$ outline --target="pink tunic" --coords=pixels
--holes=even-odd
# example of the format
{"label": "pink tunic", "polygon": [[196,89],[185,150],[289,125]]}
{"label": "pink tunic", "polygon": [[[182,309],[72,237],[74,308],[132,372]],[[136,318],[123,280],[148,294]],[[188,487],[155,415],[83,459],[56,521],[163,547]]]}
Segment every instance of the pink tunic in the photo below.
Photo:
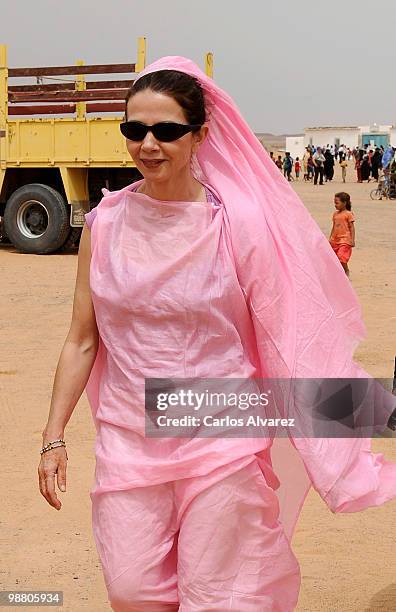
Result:
{"label": "pink tunic", "polygon": [[258,458],[268,483],[275,487],[279,482],[270,467],[269,450],[270,440],[263,438],[226,439],[222,438],[172,438],[152,439],[144,437],[144,377],[202,378],[227,377],[248,379],[257,375],[258,360],[251,317],[237,277],[223,222],[223,207],[207,191],[208,202],[178,202],[158,201],[136,192],[133,184],[114,195],[110,194],[95,209],[86,215],[87,224],[91,227],[91,261],[90,284],[100,337],[100,348],[87,388],[97,432],[95,482],[90,495],[205,475],[224,465],[217,478],[222,478],[248,464],[262,451]]}
{"label": "pink tunic", "polygon": [[[311,482],[333,512],[353,512],[383,503],[396,496],[396,465],[386,461],[381,453],[371,453],[371,439],[292,438],[293,447],[287,439],[276,439],[270,451],[271,440],[264,438],[144,438],[144,377],[246,378],[266,375],[267,370],[280,377],[285,375],[285,362],[280,359],[282,343],[288,348],[289,325],[285,325],[284,303],[289,299],[273,267],[280,262],[264,253],[270,239],[262,223],[248,233],[252,219],[236,206],[227,212],[221,203],[213,217],[213,204],[206,202],[179,202],[159,201],[133,191],[132,185],[103,197],[95,212],[87,213],[87,221],[97,215],[91,229],[91,257],[90,285],[100,337],[99,349],[86,388],[96,428],[96,470],[91,495],[215,474],[221,479],[247,465],[257,457],[268,484],[276,489],[280,505],[280,518],[290,539]],[[321,351],[328,359],[314,361],[307,349],[303,351],[296,374],[300,376],[362,377],[367,374],[355,364],[345,361],[345,339],[340,332],[330,346],[323,345]],[[298,344],[319,342],[310,317],[305,317]],[[237,215],[239,232],[230,224],[230,213]],[[322,325],[332,326],[329,314]],[[281,337],[275,343],[277,326]],[[272,284],[263,292],[269,278]],[[328,330],[326,342],[333,336]]]}

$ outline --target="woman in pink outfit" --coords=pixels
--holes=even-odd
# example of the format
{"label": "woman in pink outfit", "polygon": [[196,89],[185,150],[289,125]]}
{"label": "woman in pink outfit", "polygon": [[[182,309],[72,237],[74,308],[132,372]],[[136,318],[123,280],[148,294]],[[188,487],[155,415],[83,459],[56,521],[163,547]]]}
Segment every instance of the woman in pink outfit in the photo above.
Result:
{"label": "woman in pink outfit", "polygon": [[289,542],[308,487],[313,485],[333,512],[354,512],[396,498],[396,466],[371,451],[370,438],[319,439],[300,437],[274,441],[268,437],[147,437],[145,426],[145,380],[152,378],[183,379],[235,379],[250,382],[257,378],[370,377],[352,361],[353,350],[364,333],[359,304],[327,241],[287,182],[279,173],[229,97],[189,59],[168,56],[149,66],[138,77],[127,96],[125,121],[121,126],[128,149],[144,179],[115,192],[106,191],[97,208],[87,214],[81,241],[71,328],[58,366],[49,418],[43,434],[43,453],[39,468],[40,491],[57,510],[62,506],[55,493],[55,475],[60,489],[65,482],[67,456],[63,439],[64,429],[82,392],[86,388],[96,429],[96,471],[91,491],[93,530],[112,609],[118,612],[293,611],[297,604],[301,573]]}

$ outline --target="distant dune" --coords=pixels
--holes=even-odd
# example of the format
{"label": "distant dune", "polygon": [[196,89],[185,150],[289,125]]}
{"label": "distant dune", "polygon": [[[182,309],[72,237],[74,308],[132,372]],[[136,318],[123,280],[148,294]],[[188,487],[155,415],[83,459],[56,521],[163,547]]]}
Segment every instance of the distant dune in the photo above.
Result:
{"label": "distant dune", "polygon": [[284,151],[286,143],[286,137],[291,135],[296,137],[296,134],[287,134],[275,135],[271,133],[256,133],[256,135],[266,149],[268,151],[272,151],[275,153],[279,151]]}

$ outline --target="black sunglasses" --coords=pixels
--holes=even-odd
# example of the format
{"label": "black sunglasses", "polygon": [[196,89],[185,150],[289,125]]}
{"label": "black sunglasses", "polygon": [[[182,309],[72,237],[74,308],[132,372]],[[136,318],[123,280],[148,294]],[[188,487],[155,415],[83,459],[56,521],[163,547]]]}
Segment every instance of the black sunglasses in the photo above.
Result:
{"label": "black sunglasses", "polygon": [[156,140],[164,142],[171,142],[180,138],[189,132],[196,131],[200,129],[203,126],[199,124],[192,125],[175,123],[173,122],[161,122],[153,125],[149,125],[136,121],[128,121],[120,124],[120,129],[123,135],[128,139],[137,142],[143,141],[149,131],[153,134]]}

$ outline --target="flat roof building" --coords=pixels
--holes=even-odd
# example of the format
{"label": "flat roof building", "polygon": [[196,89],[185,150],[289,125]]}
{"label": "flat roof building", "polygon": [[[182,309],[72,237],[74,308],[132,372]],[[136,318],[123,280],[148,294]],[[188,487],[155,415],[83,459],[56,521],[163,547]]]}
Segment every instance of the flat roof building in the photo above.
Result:
{"label": "flat roof building", "polygon": [[290,152],[293,158],[303,155],[306,147],[309,145],[317,147],[337,146],[344,145],[348,148],[354,149],[354,147],[368,145],[372,148],[378,147],[382,145],[385,149],[389,144],[396,147],[396,126],[388,125],[379,125],[375,123],[371,125],[357,126],[332,126],[310,127],[305,128],[304,132],[304,136],[291,136],[286,138],[286,150]]}

